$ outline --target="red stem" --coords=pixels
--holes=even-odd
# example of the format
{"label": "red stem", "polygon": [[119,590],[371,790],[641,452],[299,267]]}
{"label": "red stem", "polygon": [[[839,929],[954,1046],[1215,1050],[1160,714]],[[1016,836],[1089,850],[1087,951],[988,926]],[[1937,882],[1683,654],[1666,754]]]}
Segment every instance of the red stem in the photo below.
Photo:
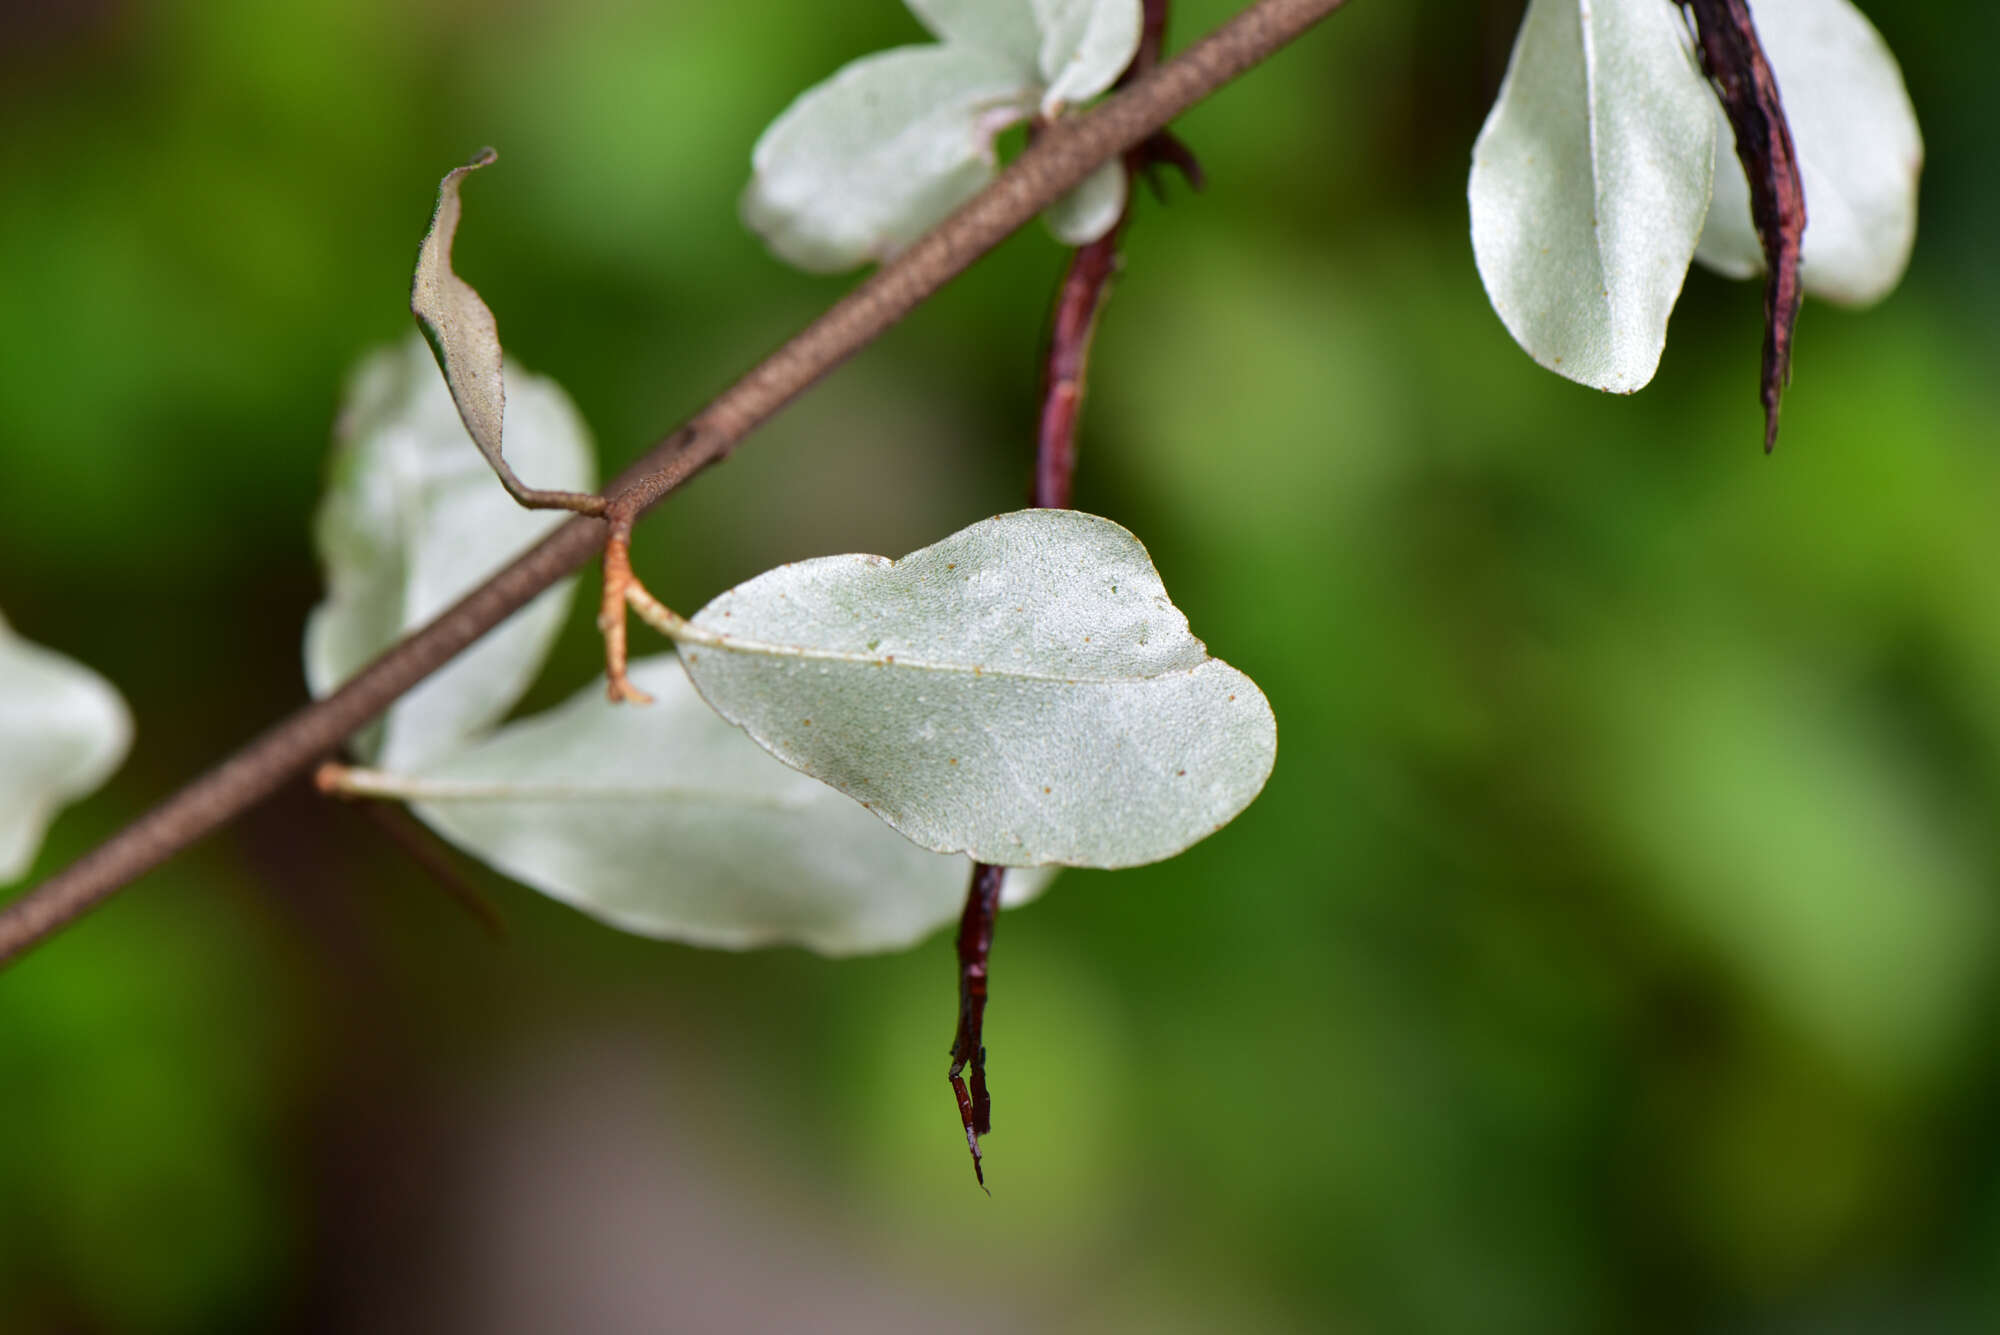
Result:
{"label": "red stem", "polygon": [[[959,974],[959,1015],[948,1078],[954,1090],[976,1174],[982,1188],[984,1183],[979,1137],[991,1131],[991,1102],[985,1079],[983,1021],[988,995],[988,962],[1006,869],[981,863],[975,867],[957,939]],[[972,1072],[970,1091],[961,1075],[969,1063]]]}
{"label": "red stem", "polygon": [[[1102,237],[1074,250],[1056,297],[1045,360],[1031,503],[1035,508],[1069,508],[1077,456],[1076,439],[1088,360],[1099,316],[1120,262],[1118,241],[1129,216],[1129,207]],[[983,1029],[990,955],[1005,869],[984,863],[975,865],[959,932],[960,1005],[950,1076],[979,1184],[985,1187],[979,1137],[990,1132],[990,1099],[985,1080]],[[1119,79],[1121,85],[1157,66],[1163,50],[1169,0],[1145,0],[1141,41],[1130,66]],[[1149,159],[1151,140],[1125,155],[1128,198],[1135,168]],[[1192,160],[1175,140],[1162,131],[1155,138]],[[970,1091],[960,1076],[969,1062],[973,1070]]]}
{"label": "red stem", "polygon": [[1084,381],[1097,318],[1119,265],[1118,241],[1126,219],[1121,218],[1108,233],[1074,252],[1056,299],[1045,366],[1032,503],[1036,508],[1069,508],[1077,454],[1076,433],[1084,390]]}

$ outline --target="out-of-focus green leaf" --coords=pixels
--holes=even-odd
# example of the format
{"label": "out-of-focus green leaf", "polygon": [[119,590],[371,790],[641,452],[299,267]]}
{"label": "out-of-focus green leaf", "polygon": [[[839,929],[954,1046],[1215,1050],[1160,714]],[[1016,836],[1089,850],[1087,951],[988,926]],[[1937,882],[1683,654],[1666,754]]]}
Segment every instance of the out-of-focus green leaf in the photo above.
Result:
{"label": "out-of-focus green leaf", "polygon": [[988,182],[995,172],[994,136],[1032,112],[1037,91],[1031,75],[985,49],[954,45],[897,48],[855,61],[799,97],[761,136],[753,151],[753,176],[741,204],[744,223],[763,237],[778,256],[808,271],[833,272],[894,255]]}
{"label": "out-of-focus green leaf", "polygon": [[1877,1089],[1921,1088],[1953,1049],[1984,971],[1990,912],[1973,887],[1978,883],[1893,738],[1806,663],[1761,660],[1750,642],[1690,619],[1685,643],[1661,646],[1652,623],[1624,628],[1617,659],[1594,661],[1588,678],[1602,694],[1589,731],[1603,750],[1602,813],[1664,913],[1725,961],[1772,1010]]}
{"label": "out-of-focus green leaf", "polygon": [[452,247],[462,210],[461,187],[464,176],[498,159],[489,147],[442,178],[432,223],[422,242],[412,282],[411,310],[430,345],[465,428],[509,493],[523,504],[575,508],[564,503],[583,499],[580,494],[564,489],[530,488],[521,481],[502,454],[506,399],[503,354],[494,315],[474,288],[456,275],[451,262]]}
{"label": "out-of-focus green leaf", "polygon": [[[968,859],[929,852],[901,837],[842,794],[778,762],[708,708],[671,654],[633,663],[632,679],[655,698],[646,708],[616,707],[593,684],[557,708],[511,725],[461,751],[407,775],[352,774],[355,790],[408,798],[416,814],[468,852],[547,894],[627,931],[733,950],[789,943],[835,956],[910,946],[958,915],[972,870]],[[1009,874],[1004,902],[1014,906],[1038,895],[1052,873],[1022,869]]]}
{"label": "out-of-focus green leaf", "polygon": [[[354,372],[336,430],[330,481],[314,527],[329,594],[308,619],[304,647],[307,682],[315,695],[326,695],[405,633],[426,623],[562,521],[559,513],[521,509],[496,485],[477,454],[466,449],[466,431],[422,341],[414,337],[370,355]],[[401,698],[357,744],[363,756],[386,767],[407,768],[435,761],[503,716],[532,682],[564,618],[575,582],[567,581],[536,598],[492,633]],[[538,476],[578,490],[594,486],[595,463],[587,429],[569,399],[553,381],[516,371],[509,441],[517,457]]]}
{"label": "out-of-focus green leaf", "polygon": [[1495,105],[1475,144],[1469,190],[1474,257],[1492,304],[1518,343],[1540,364],[1580,383],[1615,392],[1633,392],[1651,380],[1663,348],[1667,324],[1708,209],[1715,140],[1714,101],[1670,6],[1664,3],[1586,3],[1582,0],[1531,0]]}
{"label": "out-of-focus green leaf", "polygon": [[1003,865],[1129,866],[1167,858],[1221,828],[1256,797],[1272,767],[1277,737],[1269,703],[1246,675],[1209,655],[1170,600],[1144,548],[1132,534],[1108,520],[1067,510],[1029,510],[989,519],[897,561],[866,555],[834,556],[782,566],[721,595],[698,612],[679,634],[689,673],[708,702],[782,760],[848,793],[918,844]]}
{"label": "out-of-focus green leaf", "polygon": [[98,674],[75,661],[22,639],[0,616],[0,883],[16,879],[27,871],[58,808],[98,788],[120,764],[128,749],[133,728],[128,710],[120,694]]}
{"label": "out-of-focus green leaf", "polygon": [[[1923,159],[1923,143],[1897,61],[1872,25],[1848,0],[1754,0],[1750,10],[1775,75],[1800,164],[1808,218],[1802,246],[1801,277],[1808,292],[1843,303],[1866,304],[1883,298],[1900,280],[1914,245],[1918,181]],[[1762,273],[1766,261],[1752,221],[1747,181],[1733,154],[1723,154],[1716,170],[1714,200],[1695,257],[1720,273],[1739,278]],[[1718,144],[1729,145],[1731,132],[1718,104]]]}

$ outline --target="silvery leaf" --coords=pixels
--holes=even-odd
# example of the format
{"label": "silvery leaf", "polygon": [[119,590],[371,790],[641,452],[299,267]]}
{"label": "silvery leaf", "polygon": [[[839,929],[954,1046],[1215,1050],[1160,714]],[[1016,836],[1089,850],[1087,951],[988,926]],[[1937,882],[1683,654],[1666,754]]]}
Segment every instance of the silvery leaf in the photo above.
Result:
{"label": "silvery leaf", "polygon": [[1475,145],[1469,192],[1475,260],[1493,306],[1514,338],[1540,364],[1581,383],[1616,392],[1633,392],[1649,381],[1657,367],[1669,318],[1708,208],[1716,133],[1715,104],[1672,6],[1661,0],[1531,0],[1497,99]]}
{"label": "silvery leaf", "polygon": [[[706,707],[671,654],[633,662],[631,676],[655,701],[644,708],[612,705],[595,684],[549,712],[524,719],[414,774],[388,779],[357,772],[355,790],[414,798],[413,812],[458,846],[530,886],[627,931],[728,949],[795,943],[833,956],[908,946],[958,916],[972,870],[968,860],[920,850],[836,791],[779,763]],[[1025,903],[1047,883],[1046,871],[1015,871],[1007,879],[1005,903]]]}
{"label": "silvery leaf", "polygon": [[121,762],[129,747],[132,725],[126,705],[117,691],[98,674],[71,659],[21,639],[0,617],[0,884],[25,875],[58,808],[100,787]]}
{"label": "silvery leaf", "polygon": [[785,762],[853,796],[917,844],[1002,865],[1128,866],[1168,857],[1225,825],[1253,799],[1269,774],[1277,744],[1271,707],[1247,676],[1209,655],[1170,600],[1144,548],[1132,534],[1108,520],[1066,510],[1032,510],[991,518],[897,561],[863,555],[832,556],[779,567],[712,600],[678,634],[689,674],[710,704]]}
{"label": "silvery leaf", "polygon": [[[1754,0],[1750,10],[1777,82],[1799,160],[1808,220],[1802,244],[1801,277],[1806,291],[1836,301],[1863,305],[1883,298],[1900,280],[1914,243],[1918,180],[1924,152],[1915,116],[1894,57],[1868,20],[1846,0]],[[1762,273],[1766,263],[1751,218],[1747,181],[1733,153],[1718,160],[1713,201],[1695,258],[1732,278]],[[1719,144],[1729,145],[1730,128],[1717,106]]]}
{"label": "silvery leaf", "polygon": [[1121,159],[1115,158],[1099,168],[1044,213],[1044,220],[1057,239],[1067,246],[1082,246],[1098,240],[1115,225],[1125,209],[1128,185],[1127,174]]}
{"label": "silvery leaf", "polygon": [[1044,115],[1054,115],[1065,106],[1083,103],[1110,88],[1131,61],[1138,48],[1143,24],[1143,0],[1033,0],[1034,17],[1042,35],[1037,61],[1044,87],[1042,109]]}
{"label": "silvery leaf", "polygon": [[[329,594],[309,617],[304,645],[307,682],[315,695],[326,695],[408,631],[423,625],[564,520],[560,512],[522,509],[499,487],[467,440],[466,430],[422,340],[414,337],[368,356],[353,374],[336,430],[329,485],[314,527]],[[358,744],[365,759],[405,769],[436,759],[503,716],[532,682],[566,614],[574,582],[565,580],[404,696]],[[587,430],[569,399],[554,382],[515,369],[507,444],[524,469],[557,485],[586,491],[594,485],[594,461]]]}
{"label": "silvery leaf", "polygon": [[1042,0],[905,0],[923,26],[945,43],[978,50],[1007,61],[1027,81],[1039,81],[1039,60],[1045,39],[1038,12]]}
{"label": "silvery leaf", "polygon": [[901,48],[858,59],[802,95],[766,129],[753,150],[753,176],[741,202],[743,220],[783,259],[809,271],[832,272],[890,257],[937,223],[994,177],[994,136],[1032,112],[1037,92],[1031,76],[1000,56],[969,46],[943,45]]}

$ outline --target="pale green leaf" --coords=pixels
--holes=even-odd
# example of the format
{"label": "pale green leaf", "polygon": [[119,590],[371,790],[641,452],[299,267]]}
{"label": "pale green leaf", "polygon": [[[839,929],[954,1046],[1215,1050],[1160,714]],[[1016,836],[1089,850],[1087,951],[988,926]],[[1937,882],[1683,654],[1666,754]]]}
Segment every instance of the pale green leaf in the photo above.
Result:
{"label": "pale green leaf", "polygon": [[1044,221],[1058,240],[1069,246],[1082,246],[1098,240],[1115,225],[1125,209],[1128,186],[1127,174],[1121,159],[1114,158],[1099,168],[1044,213]]}
{"label": "pale green leaf", "polygon": [[1498,98],[1475,145],[1469,191],[1475,259],[1490,300],[1511,334],[1538,363],[1580,383],[1615,392],[1632,392],[1651,380],[1709,201],[1715,140],[1714,97],[1703,79],[1673,5],[1661,0],[1531,0]]}
{"label": "pale green leaf", "polygon": [[129,746],[132,728],[128,709],[118,692],[98,674],[71,659],[21,639],[0,617],[0,882],[12,881],[26,873],[58,808],[100,787],[121,762]]}
{"label": "pale green leaf", "polygon": [[784,260],[811,271],[833,272],[894,255],[991,180],[996,170],[993,140],[1000,131],[1031,114],[1037,93],[1031,76],[1000,56],[968,46],[903,47],[857,60],[799,97],[761,136],[753,152],[753,176],[741,203],[743,220]]}
{"label": "pale green leaf", "polygon": [[[1846,0],[1754,0],[1750,10],[1775,75],[1798,157],[1808,219],[1801,250],[1801,279],[1807,292],[1836,301],[1863,305],[1883,298],[1899,281],[1914,245],[1918,182],[1924,152],[1914,112],[1895,59],[1868,20]],[[1732,132],[1717,103],[1718,151],[1714,198],[1695,258],[1731,277],[1749,277],[1764,272],[1764,255],[1752,221],[1747,181],[1732,149]]]}
{"label": "pale green leaf", "polygon": [[944,42],[982,51],[1009,62],[1028,81],[1039,81],[1040,56],[1045,40],[1039,13],[1043,0],[905,0],[922,25]]}
{"label": "pale green leaf", "polygon": [[[521,509],[493,480],[468,440],[452,400],[421,340],[413,336],[399,346],[376,351],[353,374],[336,430],[329,485],[314,526],[329,593],[308,619],[304,648],[307,681],[315,695],[326,695],[407,632],[429,621],[563,521],[559,512]],[[574,581],[566,581],[538,598],[395,703],[382,724],[357,741],[364,757],[402,769],[434,760],[505,715],[533,680],[566,614]],[[569,399],[554,382],[515,369],[508,444],[524,467],[560,486],[587,489],[594,485],[594,460],[587,430]]]}
{"label": "pale green leaf", "polygon": [[[778,762],[705,706],[671,654],[633,662],[632,679],[655,698],[646,708],[612,705],[595,684],[551,711],[511,724],[490,737],[410,776],[353,775],[355,791],[412,798],[415,813],[462,849],[529,885],[627,931],[727,949],[794,943],[831,955],[886,950],[909,945],[957,916],[971,880],[969,860],[921,850],[834,790]],[[1047,871],[1010,872],[1003,897],[1009,906],[1026,901],[1047,884]]]}
{"label": "pale green leaf", "polygon": [[1044,86],[1042,114],[1053,116],[1065,106],[1083,103],[1110,88],[1131,61],[1138,48],[1143,24],[1143,0],[1033,0],[1034,17],[1042,35],[1037,61]]}
{"label": "pale green leaf", "polygon": [[1168,857],[1225,825],[1255,797],[1270,772],[1277,740],[1269,704],[1246,675],[1210,656],[1171,601],[1139,540],[1109,520],[1069,511],[1035,509],[989,519],[897,561],[862,555],[828,557],[780,567],[723,594],[698,612],[679,634],[689,673],[709,703],[783,761],[854,796],[919,845],[1003,865],[1129,866]]}

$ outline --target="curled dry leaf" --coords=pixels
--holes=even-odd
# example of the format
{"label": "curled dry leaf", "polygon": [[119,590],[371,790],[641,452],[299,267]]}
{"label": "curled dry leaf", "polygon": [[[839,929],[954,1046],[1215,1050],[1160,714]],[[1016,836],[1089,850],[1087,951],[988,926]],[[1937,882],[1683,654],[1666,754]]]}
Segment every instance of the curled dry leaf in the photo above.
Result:
{"label": "curled dry leaf", "polygon": [[132,729],[129,713],[119,693],[97,673],[70,659],[22,639],[0,617],[0,883],[13,880],[26,873],[58,808],[100,787],[121,762],[129,746]]}
{"label": "curled dry leaf", "polygon": [[[1864,15],[1846,0],[1751,0],[1750,13],[1775,76],[1797,155],[1809,215],[1800,253],[1800,278],[1807,294],[1847,304],[1872,304],[1893,290],[1907,265],[1915,239],[1918,183],[1924,154],[1918,123],[1894,55]],[[1765,270],[1763,249],[1753,221],[1749,188],[1743,169],[1727,154],[1717,162],[1714,198],[1695,258],[1729,277],[1748,278]],[[1720,104],[1715,112],[1724,135],[1730,132]]]}
{"label": "curled dry leaf", "polygon": [[1747,0],[1678,0],[1695,19],[1700,55],[1732,131],[1735,155],[1748,178],[1755,225],[1769,271],[1765,289],[1765,330],[1760,387],[1766,422],[1765,452],[1775,447],[1783,388],[1789,383],[1792,342],[1801,299],[1799,267],[1801,241],[1808,222],[1804,194],[1795,148],[1773,72],[1750,15]]}
{"label": "curled dry leaf", "polygon": [[457,275],[452,266],[452,249],[462,210],[461,185],[466,175],[497,160],[496,152],[489,147],[443,177],[432,222],[422,242],[412,282],[411,309],[433,351],[465,428],[509,493],[523,506],[598,513],[604,508],[601,498],[565,491],[529,488],[517,477],[502,452],[506,398],[502,347],[493,313],[474,288]]}
{"label": "curled dry leaf", "polygon": [[918,845],[1002,865],[1130,866],[1170,857],[1231,821],[1261,791],[1275,756],[1275,723],[1267,700],[1246,675],[1209,655],[1170,600],[1142,544],[1112,521],[1067,510],[1032,510],[991,518],[897,561],[866,555],[833,556],[780,567],[725,593],[673,629],[690,675],[709,703],[783,761],[855,797]]}
{"label": "curled dry leaf", "polygon": [[[924,851],[877,821],[848,798],[773,759],[704,704],[671,654],[632,663],[631,675],[655,700],[644,710],[620,709],[591,686],[546,713],[522,720],[415,772],[399,775],[348,772],[350,791],[409,799],[420,818],[464,850],[551,896],[631,932],[732,949],[791,943],[832,955],[900,949],[956,917],[968,879],[968,860]],[[1051,873],[1031,870],[1009,873],[1005,903],[1019,905],[1040,892]]]}

